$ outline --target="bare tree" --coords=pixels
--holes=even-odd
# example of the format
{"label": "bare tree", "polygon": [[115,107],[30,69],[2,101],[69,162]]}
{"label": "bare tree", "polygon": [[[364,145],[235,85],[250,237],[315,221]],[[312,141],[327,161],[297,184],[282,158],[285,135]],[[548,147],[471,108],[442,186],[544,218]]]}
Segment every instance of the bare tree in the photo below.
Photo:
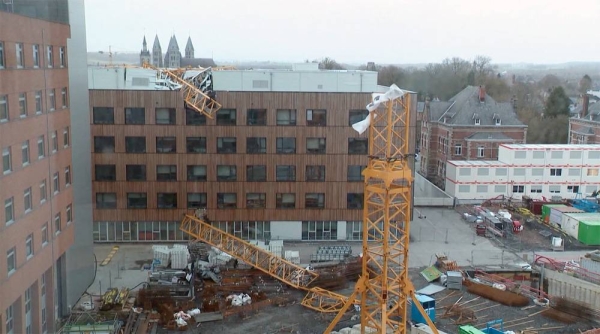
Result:
{"label": "bare tree", "polygon": [[478,76],[486,76],[492,72],[493,68],[491,65],[491,58],[486,56],[480,55],[476,55],[473,62],[473,67],[475,71]]}
{"label": "bare tree", "polygon": [[327,57],[325,57],[319,61],[319,69],[330,70],[344,70],[345,68],[334,60],[334,59]]}

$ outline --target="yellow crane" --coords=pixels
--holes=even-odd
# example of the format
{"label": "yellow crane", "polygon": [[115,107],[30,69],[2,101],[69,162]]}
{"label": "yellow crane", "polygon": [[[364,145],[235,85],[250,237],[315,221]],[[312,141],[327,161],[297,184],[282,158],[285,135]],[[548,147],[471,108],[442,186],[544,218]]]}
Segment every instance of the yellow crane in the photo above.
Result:
{"label": "yellow crane", "polygon": [[414,157],[409,148],[411,96],[393,85],[386,94],[374,94],[372,102],[367,105],[369,117],[353,126],[360,134],[368,129],[369,147],[369,162],[363,173],[365,177],[365,189],[363,219],[362,273],[350,298],[310,285],[319,277],[315,273],[278,257],[213,226],[202,215],[186,215],[182,221],[180,229],[196,239],[218,248],[293,287],[309,291],[301,303],[305,306],[321,312],[338,313],[324,333],[330,333],[351,305],[360,305],[361,321],[361,333],[368,327],[375,329],[377,333],[408,333],[407,322],[407,307],[410,298],[424,318],[434,334],[439,333],[418,300],[408,274],[408,260],[413,180],[413,172],[410,166],[410,157]]}

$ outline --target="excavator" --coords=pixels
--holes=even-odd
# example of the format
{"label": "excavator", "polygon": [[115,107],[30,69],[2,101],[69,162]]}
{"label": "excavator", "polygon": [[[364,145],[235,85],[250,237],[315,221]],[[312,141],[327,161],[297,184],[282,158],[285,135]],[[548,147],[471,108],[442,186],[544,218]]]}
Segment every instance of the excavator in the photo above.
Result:
{"label": "excavator", "polygon": [[[410,299],[423,316],[433,334],[439,333],[416,297],[415,290],[408,273],[408,257],[412,202],[413,172],[410,166],[414,155],[409,148],[411,96],[393,84],[386,93],[373,93],[371,102],[366,107],[369,113],[366,119],[353,125],[354,129],[361,134],[368,130],[368,164],[363,173],[365,181],[364,195],[362,257],[362,272],[351,295],[347,296],[310,285],[319,277],[317,273],[272,254],[244,240],[211,225],[204,211],[199,214],[186,214],[181,223],[180,229],[192,238],[210,245],[290,286],[308,292],[302,301],[303,306],[323,313],[337,313],[324,333],[331,333],[340,320],[351,306],[360,306],[361,332],[392,333],[406,334],[410,332],[407,322],[407,309]],[[182,86],[181,90],[186,105],[210,118],[221,108],[213,91],[211,69],[161,69],[145,64],[144,68],[153,68],[160,74]]]}

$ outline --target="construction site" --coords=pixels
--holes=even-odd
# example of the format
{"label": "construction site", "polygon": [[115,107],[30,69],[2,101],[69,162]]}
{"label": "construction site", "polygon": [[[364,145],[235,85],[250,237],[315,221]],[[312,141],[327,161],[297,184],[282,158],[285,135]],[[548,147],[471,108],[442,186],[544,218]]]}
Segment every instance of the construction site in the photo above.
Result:
{"label": "construction site", "polygon": [[[528,225],[510,218],[519,210],[510,206],[502,207],[503,212],[512,214],[506,221],[487,223],[480,217],[493,214],[484,205],[459,214],[453,210],[439,209],[413,210],[413,154],[409,149],[410,131],[410,96],[393,84],[386,93],[376,94],[366,108],[369,112],[367,118],[351,126],[359,133],[369,133],[368,164],[364,171],[363,242],[287,243],[282,240],[243,240],[211,224],[211,213],[201,208],[182,217],[180,229],[189,237],[189,242],[170,245],[98,247],[96,279],[65,321],[59,333],[241,333],[579,333],[599,327],[599,287],[569,265],[573,261],[519,252],[498,243],[501,239],[520,240]],[[184,70],[157,69],[161,78],[181,90],[186,104],[210,118],[221,107],[212,91],[209,70],[190,77]],[[552,239],[550,250],[561,251],[559,243]],[[595,261],[598,255],[593,252],[583,256]]]}

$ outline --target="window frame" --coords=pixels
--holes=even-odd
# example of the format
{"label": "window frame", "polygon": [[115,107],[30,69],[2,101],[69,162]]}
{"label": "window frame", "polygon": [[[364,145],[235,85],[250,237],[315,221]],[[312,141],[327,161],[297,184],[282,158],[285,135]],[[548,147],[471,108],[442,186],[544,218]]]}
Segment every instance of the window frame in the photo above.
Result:
{"label": "window frame", "polygon": [[[146,123],[146,111],[145,107],[126,107],[125,109],[124,107],[125,120],[125,124],[128,125],[145,125]],[[140,119],[140,114],[138,114],[141,110],[141,117]]]}
{"label": "window frame", "polygon": [[7,275],[9,277],[15,273],[18,268],[17,267],[17,252],[16,247],[10,247],[12,248],[8,249],[6,253]]}
{"label": "window frame", "polygon": [[115,137],[113,136],[94,136],[93,140],[94,140],[94,153],[99,154],[97,153],[108,154],[115,153],[116,144],[115,143]]}
{"label": "window frame", "polygon": [[247,109],[246,118],[246,125],[251,126],[266,126],[267,124],[267,109],[255,108],[249,108],[251,109]]}
{"label": "window frame", "polygon": [[[187,165],[186,171],[187,177],[187,181],[202,182],[206,182],[207,180],[207,176],[208,172],[207,170],[208,166],[206,165]],[[203,174],[201,173],[197,175],[194,172],[196,168],[203,169],[204,173]]]}
{"label": "window frame", "polygon": [[25,251],[26,259],[28,259],[32,258],[35,252],[33,240],[33,234],[29,234],[26,238],[25,243]]}
{"label": "window frame", "polygon": [[17,69],[21,69],[25,68],[25,61],[24,48],[24,44],[22,43],[15,43],[15,53],[16,67]]}
{"label": "window frame", "polygon": [[[276,165],[276,181],[279,182],[295,182],[296,180],[296,166],[294,165]],[[285,178],[284,179],[280,173],[280,172],[283,173],[283,170],[284,166],[286,170],[285,173],[289,176]],[[279,168],[282,167],[281,169]]]}
{"label": "window frame", "polygon": [[[186,207],[189,209],[193,209],[206,208],[208,204],[207,201],[207,194],[206,192],[200,193],[192,192],[188,192],[186,196]],[[198,195],[200,200],[196,201],[192,201],[189,196],[195,196]],[[194,202],[198,202],[198,206],[190,205],[190,203],[194,203],[196,203]]]}
{"label": "window frame", "polygon": [[[267,166],[265,165],[247,165],[246,168],[246,181],[249,182],[266,182],[267,180]],[[260,175],[261,171],[260,170],[262,169],[264,173]],[[251,174],[257,177],[250,177]],[[256,173],[260,174],[258,176],[254,175]]]}
{"label": "window frame", "polygon": [[99,182],[113,182],[117,181],[117,173],[115,164],[94,164],[94,181]]}
{"label": "window frame", "polygon": [[[147,181],[147,166],[144,164],[126,164],[125,168],[126,170],[126,181],[131,182],[142,182]],[[133,175],[143,175],[143,178],[134,178],[130,177]],[[136,167],[142,167],[140,171],[136,171],[130,170]]]}
{"label": "window frame", "polygon": [[[347,151],[348,155],[367,155],[368,153],[369,147],[368,138],[359,138],[353,137],[355,138],[348,138],[348,149]],[[356,147],[352,148],[359,145],[362,143],[366,145],[362,146],[360,150],[357,150]],[[351,150],[354,149],[354,151]]]}
{"label": "window frame", "polygon": [[[169,165],[156,165],[156,181],[159,182],[176,182],[178,179],[177,166],[176,164],[173,164]],[[159,169],[165,169],[168,168],[168,172],[159,172]]]}
{"label": "window frame", "polygon": [[[186,137],[186,153],[191,154],[206,154],[207,152],[207,137]],[[197,148],[196,145],[200,145]],[[196,142],[198,143],[193,143]]]}
{"label": "window frame", "polygon": [[23,195],[24,211],[25,215],[33,210],[33,204],[32,189],[33,188],[29,187],[24,190]]}
{"label": "window frame", "polygon": [[[297,141],[295,137],[277,137],[276,140],[276,154],[296,154],[297,150]],[[293,149],[287,148],[286,143],[288,144],[291,142],[289,141],[293,141]]]}
{"label": "window frame", "polygon": [[[325,182],[326,180],[326,170],[325,165],[306,165],[305,172],[305,182]],[[311,176],[309,175],[314,175],[313,174],[317,176]]]}
{"label": "window frame", "polygon": [[[305,196],[305,206],[304,204],[305,209],[325,209],[325,193],[306,193]],[[316,201],[316,205],[309,204],[309,197],[316,197],[312,199]]]}
{"label": "window frame", "polygon": [[[237,175],[237,166],[235,165],[217,165],[216,168],[217,173],[216,178],[218,182],[234,182],[238,180]],[[225,171],[225,170],[229,171],[227,175],[222,175],[220,174],[221,170]]]}
{"label": "window frame", "polygon": [[[127,205],[127,209],[147,209],[148,207],[148,197],[146,192],[127,192],[126,195]],[[139,202],[139,204],[132,205],[131,199]]]}
{"label": "window frame", "polygon": [[[265,137],[247,137],[246,140],[246,153],[249,154],[266,154],[267,152],[267,138]],[[249,149],[252,147],[256,147],[256,149]]]}
{"label": "window frame", "polygon": [[369,115],[369,111],[366,109],[352,109],[350,110],[349,111],[349,121],[348,125],[351,126],[366,119]]}
{"label": "window frame", "polygon": [[237,137],[217,137],[217,154],[236,154],[237,152]]}
{"label": "window frame", "polygon": [[[295,209],[296,207],[296,194],[294,193],[276,193],[276,208],[279,209]],[[290,196],[293,200],[293,202],[285,201],[286,202],[283,201],[286,196]],[[291,203],[291,205],[285,205],[283,204],[288,204],[286,203]]]}
{"label": "window frame", "polygon": [[157,154],[176,154],[177,152],[177,137],[175,136],[157,136],[155,141],[156,143],[155,149]]}
{"label": "window frame", "polygon": [[[347,182],[364,182],[364,177],[362,173],[366,167],[365,165],[348,165],[347,168]],[[350,169],[357,169],[357,166],[360,170],[358,178],[354,177],[355,172],[356,171],[352,171],[352,174]],[[354,175],[351,178],[351,174]]]}
{"label": "window frame", "polygon": [[6,147],[2,150],[3,170],[3,174],[5,175],[9,174],[13,171],[12,162],[12,152],[11,147]]}
{"label": "window frame", "polygon": [[[276,125],[279,126],[296,126],[297,124],[297,110],[295,109],[277,109],[276,112]],[[285,119],[280,119],[280,113],[285,113],[287,111],[289,120],[286,121]]]}
{"label": "window frame", "polygon": [[[326,138],[324,137],[309,137],[305,140],[306,145],[305,149],[307,154],[326,154],[327,144]],[[311,146],[315,144],[315,140],[317,148],[315,149],[309,149],[309,141]]]}
{"label": "window frame", "polygon": [[27,103],[27,94],[25,93],[20,93],[19,96],[18,104],[19,108],[19,117],[21,118],[25,118],[28,116]]}
{"label": "window frame", "polygon": [[[134,154],[147,153],[147,138],[144,136],[125,136],[125,153]],[[142,149],[142,145],[143,143],[143,147]]]}
{"label": "window frame", "polygon": [[[327,110],[325,109],[306,109],[306,126],[327,126]],[[319,116],[317,120],[315,120],[315,115],[316,117],[318,113],[320,115]]]}
{"label": "window frame", "polygon": [[186,112],[186,126],[205,126],[207,121],[207,116],[201,113],[200,113],[193,109],[189,108],[185,108]]}
{"label": "window frame", "polygon": [[215,117],[216,121],[216,125],[221,126],[233,126],[237,125],[237,111],[236,109],[228,108],[220,108],[222,109],[218,110]]}
{"label": "window frame", "polygon": [[[114,108],[112,107],[93,107],[92,110],[92,123],[96,125],[115,124],[115,115]],[[106,113],[108,114],[101,114],[103,113],[107,112]]]}
{"label": "window frame", "polygon": [[[347,193],[347,209],[363,209],[364,207],[364,192],[362,193]],[[354,196],[358,198],[358,200],[353,200]]]}
{"label": "window frame", "polygon": [[[217,193],[217,208],[220,209],[237,209],[238,207],[237,193]],[[233,197],[235,200],[235,202],[226,202],[230,204],[226,206],[225,198],[226,200],[226,196],[229,197]]]}
{"label": "window frame", "polygon": [[53,68],[54,64],[53,50],[53,46],[49,45],[47,46],[46,47],[46,57],[47,67],[49,68]]}
{"label": "window frame", "polygon": [[[6,226],[10,225],[15,222],[16,217],[15,214],[14,197],[10,197],[4,200],[5,220],[5,224]],[[10,210],[10,214],[8,213]]]}
{"label": "window frame", "polygon": [[[249,209],[265,209],[266,207],[266,193],[246,193],[246,208]],[[253,197],[257,197],[257,199],[253,199],[249,198],[252,196]]]}
{"label": "window frame", "polygon": [[[116,209],[118,200],[117,195],[115,192],[96,192],[95,195],[95,209]],[[106,201],[106,198],[111,198],[109,197],[114,197],[114,201]]]}

